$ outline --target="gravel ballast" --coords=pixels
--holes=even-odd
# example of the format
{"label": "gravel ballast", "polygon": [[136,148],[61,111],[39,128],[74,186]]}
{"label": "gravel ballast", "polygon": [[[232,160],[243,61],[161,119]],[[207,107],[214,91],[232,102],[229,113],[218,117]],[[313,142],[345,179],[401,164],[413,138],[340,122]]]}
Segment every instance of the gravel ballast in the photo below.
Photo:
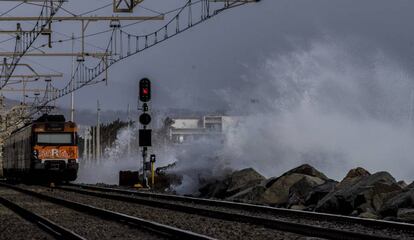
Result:
{"label": "gravel ballast", "polygon": [[222,220],[200,216],[196,214],[191,214],[137,204],[111,200],[84,195],[60,190],[56,189],[52,190],[48,188],[28,187],[30,189],[49,195],[98,207],[157,222],[216,238],[221,239],[276,239],[288,239],[303,239],[303,236],[296,234],[274,230],[259,226],[250,224]]}
{"label": "gravel ballast", "polygon": [[5,240],[24,240],[28,239],[39,240],[50,240],[54,238],[42,230],[34,224],[22,218],[18,215],[4,206],[0,204],[0,239]]}
{"label": "gravel ballast", "polygon": [[[73,210],[30,196],[18,192],[10,189],[0,188],[0,194],[5,198],[24,208],[44,217],[70,230],[71,230],[84,237],[91,240],[96,239],[102,240],[107,239],[146,239],[150,240],[157,239],[166,239],[152,233],[142,230],[130,227],[130,226],[103,219]],[[14,230],[4,235],[7,237],[14,236],[18,231]]]}
{"label": "gravel ballast", "polygon": [[[371,234],[381,236],[386,236],[397,239],[414,239],[414,232],[405,232],[396,229],[374,228],[367,227],[357,223],[347,222],[348,223],[340,222],[319,220],[293,216],[293,217],[285,215],[281,216],[270,213],[268,214],[264,212],[253,212],[245,210],[211,206],[180,201],[170,201],[158,199],[151,199],[159,202],[172,203],[177,204],[199,208],[205,209],[209,209],[240,214],[265,218],[285,221],[311,225],[327,228],[339,229],[352,232],[363,233]],[[149,199],[144,197],[139,197],[131,195],[130,197],[141,199]],[[112,195],[120,195],[126,196],[124,194],[109,193]]]}

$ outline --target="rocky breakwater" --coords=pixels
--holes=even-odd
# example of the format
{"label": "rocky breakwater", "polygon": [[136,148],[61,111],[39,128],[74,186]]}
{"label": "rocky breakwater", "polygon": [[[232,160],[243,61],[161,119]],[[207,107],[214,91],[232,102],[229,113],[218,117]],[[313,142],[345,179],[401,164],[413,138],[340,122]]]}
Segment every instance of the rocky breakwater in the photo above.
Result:
{"label": "rocky breakwater", "polygon": [[273,206],[304,210],[340,214],[368,218],[393,220],[397,221],[414,222],[414,183],[408,185],[401,181],[397,182],[391,174],[384,172],[370,173],[361,167],[350,170],[344,178],[339,182],[329,178],[324,174],[308,164],[304,164],[285,173],[280,176],[267,179],[251,168],[233,172],[224,178],[207,184],[199,190],[199,197],[222,199],[234,201],[268,205]]}

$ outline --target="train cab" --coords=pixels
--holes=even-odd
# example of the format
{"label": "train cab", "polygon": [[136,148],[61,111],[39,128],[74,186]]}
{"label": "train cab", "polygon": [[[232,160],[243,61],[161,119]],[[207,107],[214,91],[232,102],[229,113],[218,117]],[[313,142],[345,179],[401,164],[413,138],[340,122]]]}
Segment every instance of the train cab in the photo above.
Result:
{"label": "train cab", "polygon": [[72,181],[76,179],[79,165],[78,158],[78,144],[77,125],[72,122],[66,122],[63,115],[43,115],[43,116],[24,127],[12,133],[5,143],[4,148],[4,173],[7,178],[26,179],[34,180],[39,179],[52,179],[55,181]]}

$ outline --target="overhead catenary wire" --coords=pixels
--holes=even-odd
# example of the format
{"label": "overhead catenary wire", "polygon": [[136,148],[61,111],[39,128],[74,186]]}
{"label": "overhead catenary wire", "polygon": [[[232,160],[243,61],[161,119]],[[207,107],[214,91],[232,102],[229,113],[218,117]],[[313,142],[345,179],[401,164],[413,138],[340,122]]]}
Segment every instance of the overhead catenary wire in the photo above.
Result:
{"label": "overhead catenary wire", "polygon": [[[43,27],[50,23],[53,17],[63,4],[63,0],[53,1],[49,2],[44,0],[44,5],[41,10],[39,17],[33,29],[29,32],[19,34],[16,38],[16,42],[13,55],[9,64],[6,60],[3,66],[0,74],[3,78],[2,81],[3,81],[0,85],[0,90],[5,86],[6,86],[16,67],[19,62],[23,56],[29,49],[40,34]],[[50,3],[52,8],[48,10],[46,6]]]}
{"label": "overhead catenary wire", "polygon": [[[83,63],[79,63],[76,68],[75,73],[81,79],[80,82],[82,82],[81,87],[86,86],[97,83],[101,82],[103,81],[84,81],[85,75],[85,70],[80,70],[79,68],[85,64]],[[184,6],[180,7],[167,11],[162,14],[170,14],[178,11],[180,12],[186,7],[189,5],[194,5],[199,3],[203,1],[204,0],[199,0],[197,1],[188,1]],[[109,42],[108,43],[107,50],[105,51],[109,51],[110,46],[112,45],[113,41],[116,41],[116,38],[114,38],[114,34],[116,34],[116,30],[114,29],[111,29],[103,31],[98,33],[105,33],[111,31],[112,31],[111,37]],[[65,93],[65,95],[69,93],[68,89],[67,88],[69,87],[74,76],[72,76],[72,80],[67,83],[64,88],[60,89],[61,92]],[[132,26],[149,20],[142,20],[140,21],[125,25],[122,27],[119,28],[121,29],[130,26]],[[108,67],[115,63],[116,61],[111,60]],[[99,67],[103,65],[102,60],[98,65]],[[90,34],[87,36],[95,35],[99,34],[97,33],[93,33],[95,34]],[[168,22],[169,25],[174,18],[174,17]],[[72,38],[71,38],[67,40],[72,40]],[[89,73],[91,69],[88,69]]]}
{"label": "overhead catenary wire", "polygon": [[105,8],[113,5],[114,4],[110,3],[105,5],[92,10],[87,11],[80,14],[77,16],[82,16],[87,14],[95,12]]}
{"label": "overhead catenary wire", "polygon": [[[231,5],[224,3],[224,7],[219,7],[211,10],[209,0],[200,0],[196,1],[188,0],[184,6],[168,11],[163,14],[167,14],[177,12],[165,25],[146,35],[137,35],[128,32],[122,29],[147,21],[145,20],[139,21],[115,28],[95,33],[90,34],[84,37],[94,36],[101,33],[106,33],[112,31],[111,38],[107,45],[106,52],[110,52],[114,54],[110,59],[102,59],[93,67],[87,67],[84,62],[79,62],[71,79],[65,87],[59,89],[50,84],[48,88],[53,90],[53,94],[45,94],[41,99],[37,97],[37,101],[32,104],[28,113],[25,117],[27,119],[36,114],[41,108],[46,106],[51,102],[83,87],[104,81],[98,78],[101,74],[114,64],[126,58],[143,51],[183,32],[199,24],[224,11],[233,7],[242,5],[248,3],[240,1],[233,1]],[[120,52],[119,47],[114,53],[112,47],[116,41],[123,43],[118,40],[122,38],[128,39],[128,47],[126,48],[127,54]],[[193,17],[193,9],[190,7],[200,3],[201,14]],[[180,23],[180,19],[186,19],[184,10],[187,9],[189,14],[187,24]],[[130,39],[135,37],[136,43],[136,48],[132,51]],[[74,89],[68,86],[73,83]],[[58,41],[60,42],[66,41],[65,39]],[[70,37],[67,41],[72,40]]]}
{"label": "overhead catenary wire", "polygon": [[[86,34],[84,37],[85,39],[91,37],[106,33],[108,33],[112,31],[112,29],[107,29],[109,30],[105,30],[89,34]],[[150,20],[142,20],[138,21],[121,26],[120,29],[125,28],[139,24],[149,21]],[[167,15],[178,11],[183,8],[181,7],[179,7],[165,12],[158,15],[157,16]],[[52,41],[52,43],[61,43],[71,41],[72,39],[71,37],[67,37],[69,38],[58,40]],[[194,5],[202,1],[203,0],[199,0],[194,2],[191,4]],[[75,37],[75,40],[78,40],[83,38],[80,35],[79,37]]]}
{"label": "overhead catenary wire", "polygon": [[[67,39],[51,41],[52,44],[57,43],[61,43],[70,41],[75,40],[79,42],[82,38],[81,36],[73,38],[63,33],[62,33],[55,31],[57,34],[68,37]],[[107,29],[109,30],[104,30],[96,33],[88,34],[83,37],[84,39],[95,36],[107,33],[112,31],[112,29]],[[157,16],[164,16],[178,11],[183,8],[182,7],[178,7],[163,13],[158,12],[154,10],[151,11],[156,12],[160,15]],[[141,21],[134,22],[120,27],[121,29],[143,23],[148,21],[150,20],[139,20]],[[85,44],[100,49],[104,51],[106,51],[107,50],[103,48],[90,43],[86,41],[85,40]],[[33,48],[37,49],[42,48],[47,46],[49,44],[43,44],[41,45]],[[92,12],[102,8],[112,5],[113,4],[108,4],[102,7],[89,11]],[[193,5],[197,4],[203,0],[199,0],[191,3]],[[33,50],[29,50],[29,52],[33,52],[35,50],[31,49]],[[77,16],[83,15],[86,14],[84,13]],[[143,7],[148,10],[150,9],[145,7]]]}
{"label": "overhead catenary wire", "polygon": [[[70,11],[62,7],[61,6],[61,10],[73,16],[78,16],[76,15]],[[22,4],[25,3],[25,4],[37,6],[42,7],[42,5],[40,4],[29,2],[22,2]],[[49,6],[48,8],[50,8]]]}
{"label": "overhead catenary wire", "polygon": [[[145,47],[141,48],[138,47],[137,51],[128,55],[123,55],[123,53],[117,52],[117,49],[112,47],[116,41],[117,37],[117,31],[119,31],[119,37],[121,40],[122,34],[126,34],[120,29],[113,29],[109,46],[107,51],[119,56],[117,59],[111,58],[108,64],[108,66],[104,69],[108,68],[115,63],[125,58],[136,54],[168,39],[202,22],[219,13],[224,9],[231,7],[231,6],[226,5],[222,8],[212,13],[210,11],[209,0],[203,0],[195,2],[189,0],[180,10],[175,17],[171,18],[171,19],[167,24],[153,32],[149,34],[145,35],[133,35],[139,38],[145,38]],[[171,33],[171,35],[164,35],[164,37],[157,40],[156,38],[154,42],[148,43],[148,36],[157,36],[157,33],[164,29],[167,29],[170,25],[174,24],[179,17],[179,15],[183,13],[183,10],[196,3],[206,4],[203,9],[202,7],[201,16],[197,22],[193,23],[188,23],[187,26],[180,29],[178,25],[175,32]],[[89,68],[86,67],[83,62],[76,67],[75,73],[72,77],[71,81],[75,81],[77,76],[79,78],[80,86],[77,87],[80,88],[91,82],[105,70],[102,70],[102,65],[106,65],[105,64],[102,59],[95,67]],[[65,95],[69,93],[68,86],[70,85],[70,81],[65,87],[59,90],[58,98]],[[94,76],[85,81],[85,71],[86,73],[86,77]],[[241,2],[240,5],[247,3],[245,2]]]}
{"label": "overhead catenary wire", "polygon": [[[102,48],[91,43],[85,41],[85,44],[99,49],[104,50],[104,48]],[[59,31],[53,30],[53,32],[59,35],[61,35],[69,38],[70,36],[66,34]],[[39,50],[37,49],[45,47],[49,44],[42,44],[44,45],[36,46],[32,46],[35,50]],[[80,41],[78,40],[81,39],[81,37],[75,38],[76,41]],[[57,43],[60,41],[52,41],[50,43]],[[15,37],[11,38],[6,40],[9,41],[13,39],[15,39]],[[27,52],[31,52],[34,50],[32,49]],[[34,23],[30,23],[29,21],[30,24],[35,25]],[[11,15],[6,14],[9,16]],[[72,38],[69,39],[72,40]],[[1,41],[0,43],[2,43]]]}
{"label": "overhead catenary wire", "polygon": [[[113,4],[107,4],[107,5],[94,9],[84,13],[78,14],[72,12],[62,7],[59,8],[73,16],[80,16],[97,11],[104,8],[109,6]],[[17,7],[25,3],[28,4],[37,6],[42,7],[42,5],[34,3],[27,2],[23,2],[6,12],[1,15],[0,16],[8,15],[9,17],[8,13],[15,9]],[[102,50],[106,50],[105,49],[89,42],[86,42],[85,40],[85,44]],[[54,30],[55,33],[61,35],[65,37],[70,38],[69,40],[72,40],[72,38],[68,35],[64,33]],[[39,50],[39,48],[45,47],[49,44],[44,44],[37,47],[33,46],[32,47],[35,50]],[[1,43],[2,43],[15,39],[15,37],[11,37],[13,38],[10,38],[0,42]],[[62,41],[53,41],[50,43],[59,43]],[[77,41],[82,38],[80,37],[78,37],[74,39]],[[27,52],[31,52],[34,50],[32,49]],[[32,25],[34,25],[33,22]],[[48,7],[50,6],[45,6]]]}
{"label": "overhead catenary wire", "polygon": [[23,2],[22,2],[18,4],[5,12],[1,13],[0,16],[1,17],[11,12],[23,4],[25,3]]}
{"label": "overhead catenary wire", "polygon": [[[6,15],[14,10],[23,4],[25,3],[23,2],[15,6],[5,12],[1,13],[0,16],[1,17],[5,15]],[[11,36],[12,36],[12,37],[5,40],[0,41],[0,44],[11,40],[15,39],[15,36],[11,35],[13,34],[8,34]]]}

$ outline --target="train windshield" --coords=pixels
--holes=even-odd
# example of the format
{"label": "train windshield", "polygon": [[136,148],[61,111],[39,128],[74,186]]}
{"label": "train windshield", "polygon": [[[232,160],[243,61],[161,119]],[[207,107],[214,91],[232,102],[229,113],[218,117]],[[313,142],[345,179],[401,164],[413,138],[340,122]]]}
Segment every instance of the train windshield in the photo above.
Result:
{"label": "train windshield", "polygon": [[73,144],[73,140],[72,135],[74,134],[68,133],[38,133],[37,136],[37,143],[40,144]]}

